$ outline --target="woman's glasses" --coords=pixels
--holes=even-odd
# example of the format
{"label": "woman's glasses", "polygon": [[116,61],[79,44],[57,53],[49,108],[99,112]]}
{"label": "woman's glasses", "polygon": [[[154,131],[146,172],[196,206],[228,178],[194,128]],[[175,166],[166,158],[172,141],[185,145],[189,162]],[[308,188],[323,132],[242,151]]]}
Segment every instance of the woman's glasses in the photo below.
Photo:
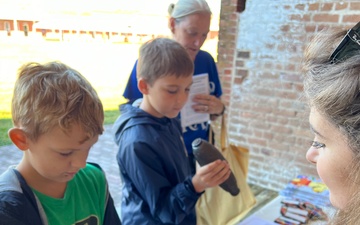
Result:
{"label": "woman's glasses", "polygon": [[331,55],[329,59],[331,63],[336,63],[342,61],[355,55],[360,52],[360,22],[358,22],[353,28],[349,30],[342,40],[338,46]]}

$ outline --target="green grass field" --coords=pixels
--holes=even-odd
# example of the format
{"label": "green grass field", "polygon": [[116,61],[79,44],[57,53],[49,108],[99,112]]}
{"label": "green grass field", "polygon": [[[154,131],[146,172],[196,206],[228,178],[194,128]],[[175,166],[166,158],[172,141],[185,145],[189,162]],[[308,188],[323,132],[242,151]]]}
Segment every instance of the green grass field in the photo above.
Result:
{"label": "green grass field", "polygon": [[[60,61],[70,66],[79,71],[82,75],[86,77],[96,90],[103,104],[105,112],[105,124],[109,124],[113,123],[119,114],[118,106],[126,101],[122,94],[135,61],[138,55],[138,49],[141,44],[117,44],[102,42],[52,42],[27,38],[12,39],[0,37],[0,139],[0,146],[11,144],[6,132],[11,126],[11,115],[10,111],[12,94],[18,68],[25,63],[30,62],[35,62]],[[217,40],[213,39],[205,42],[202,49],[206,50],[212,54],[216,60]]]}
{"label": "green grass field", "polygon": [[8,129],[11,128],[12,124],[11,119],[0,119],[0,146],[9,145],[11,144],[11,142],[7,134]]}
{"label": "green grass field", "polygon": [[134,63],[137,58],[139,44],[121,44],[99,43],[68,43],[37,41],[31,41],[27,40],[22,42],[6,41],[1,40],[0,43],[0,146],[12,144],[7,134],[8,129],[12,126],[10,108],[13,88],[16,78],[16,74],[19,67],[24,63],[31,62],[62,61],[77,70],[89,80],[96,90],[103,103],[105,112],[105,124],[110,124],[114,122],[119,114],[118,105],[124,103],[125,99],[121,96]]}
{"label": "green grass field", "polygon": [[[8,145],[12,144],[7,134],[8,130],[12,127],[12,123],[11,118],[3,118],[5,119],[0,119],[0,146]],[[104,124],[113,124],[119,115],[119,111],[117,110],[106,110],[105,113],[105,117]]]}
{"label": "green grass field", "polygon": [[7,43],[0,41],[0,116],[9,112],[13,88],[18,68],[25,63],[33,61],[38,62],[57,61],[61,61],[77,70],[89,80],[96,90],[103,103],[105,110],[110,110],[117,109],[119,104],[123,103],[122,93],[127,82],[127,80],[138,54],[138,44],[122,44],[100,43],[89,43],[49,42],[43,41],[41,42]]}

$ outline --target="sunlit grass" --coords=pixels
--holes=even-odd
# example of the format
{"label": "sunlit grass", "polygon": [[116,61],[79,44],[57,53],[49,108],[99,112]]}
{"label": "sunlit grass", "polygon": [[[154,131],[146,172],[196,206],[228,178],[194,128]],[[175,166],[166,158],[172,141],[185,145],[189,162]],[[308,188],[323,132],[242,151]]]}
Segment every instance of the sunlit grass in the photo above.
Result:
{"label": "sunlit grass", "polygon": [[11,142],[7,134],[8,130],[12,127],[12,123],[11,119],[0,119],[0,146],[9,145],[11,144]]}
{"label": "sunlit grass", "polygon": [[[6,118],[2,117],[4,118],[0,118],[0,146],[3,146],[12,144],[11,140],[9,138],[7,133],[8,131],[12,126],[12,122],[11,117]],[[117,118],[120,114],[118,109],[114,110],[107,110],[103,113],[105,114],[104,125],[111,124],[113,124]],[[2,115],[1,112],[0,115]]]}
{"label": "sunlit grass", "polygon": [[[87,78],[97,92],[103,104],[105,112],[105,120],[104,124],[112,124],[119,115],[118,106],[126,101],[122,94],[133,66],[138,54],[139,43],[129,44],[125,44],[66,42],[49,42],[27,38],[16,41],[12,39],[2,39],[0,42],[0,140],[0,146],[12,144],[7,134],[8,129],[12,126],[10,109],[12,96],[18,68],[25,63],[30,62],[37,62],[60,61],[74,68]],[[217,40],[210,40],[205,42],[202,49],[209,51],[216,60],[217,44]]]}
{"label": "sunlit grass", "polygon": [[105,117],[104,122],[105,126],[107,124],[113,124],[120,114],[119,110],[108,110],[110,111],[105,111]]}

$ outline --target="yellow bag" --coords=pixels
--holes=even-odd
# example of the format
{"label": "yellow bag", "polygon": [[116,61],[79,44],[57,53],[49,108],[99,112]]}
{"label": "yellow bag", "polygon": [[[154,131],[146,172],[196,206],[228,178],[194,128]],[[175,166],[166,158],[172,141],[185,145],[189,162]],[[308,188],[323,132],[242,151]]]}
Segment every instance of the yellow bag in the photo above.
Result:
{"label": "yellow bag", "polygon": [[233,144],[228,145],[227,140],[227,133],[224,116],[222,118],[220,142],[221,140],[221,151],[224,157],[228,162],[233,173],[235,175],[240,192],[237,196],[233,196],[229,193],[225,191],[219,186],[212,188],[206,189],[205,193],[201,196],[196,204],[197,224],[200,225],[233,225],[237,223],[252,209],[256,202],[255,197],[247,183],[247,179],[249,156],[249,150],[243,147],[233,145]]}

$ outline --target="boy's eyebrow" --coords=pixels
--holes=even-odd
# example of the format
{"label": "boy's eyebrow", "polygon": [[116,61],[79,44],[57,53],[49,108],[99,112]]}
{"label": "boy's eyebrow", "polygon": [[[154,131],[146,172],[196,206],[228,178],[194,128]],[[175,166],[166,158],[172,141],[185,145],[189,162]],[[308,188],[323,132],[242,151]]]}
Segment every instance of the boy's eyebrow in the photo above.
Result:
{"label": "boy's eyebrow", "polygon": [[310,123],[310,127],[311,131],[320,137],[324,139],[326,139],[325,136],[324,136],[316,130],[314,128]]}

